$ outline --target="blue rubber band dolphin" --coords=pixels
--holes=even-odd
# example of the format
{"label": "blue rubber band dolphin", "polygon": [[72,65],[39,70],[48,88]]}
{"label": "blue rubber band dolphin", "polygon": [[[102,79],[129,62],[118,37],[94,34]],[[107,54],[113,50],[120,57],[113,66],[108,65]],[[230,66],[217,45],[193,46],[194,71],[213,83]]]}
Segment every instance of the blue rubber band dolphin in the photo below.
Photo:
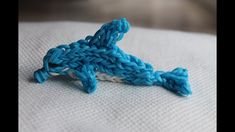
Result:
{"label": "blue rubber band dolphin", "polygon": [[84,39],[72,43],[68,45],[60,45],[55,48],[50,49],[47,53],[43,60],[43,67],[40,69],[34,72],[34,78],[38,83],[42,83],[46,81],[50,76],[59,75],[68,75],[81,81],[85,92],[90,93],[94,92],[96,90],[97,80],[106,80],[114,82],[121,82],[133,85],[151,86],[153,85],[162,87],[179,95],[183,96],[187,96],[192,94],[192,93],[188,79],[187,69],[179,68],[179,67],[171,71],[166,72],[160,71],[154,71],[152,66],[149,64],[144,62],[135,56],[124,53],[116,44],[119,41],[123,38],[124,34],[128,32],[130,25],[128,21],[124,18],[120,18],[122,19],[114,20],[105,24],[96,32],[94,36],[88,36]]}

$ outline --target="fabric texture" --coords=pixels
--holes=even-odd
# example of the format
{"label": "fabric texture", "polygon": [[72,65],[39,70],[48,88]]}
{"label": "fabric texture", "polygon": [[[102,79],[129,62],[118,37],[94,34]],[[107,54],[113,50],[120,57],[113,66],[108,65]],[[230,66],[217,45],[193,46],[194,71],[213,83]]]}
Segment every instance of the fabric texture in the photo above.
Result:
{"label": "fabric texture", "polygon": [[132,27],[128,33],[118,45],[121,49],[127,53],[137,56],[144,61],[153,65],[154,69],[168,71],[178,66],[187,68],[190,82],[193,93],[189,98],[177,96],[158,86],[134,86],[120,83],[116,83],[101,81],[97,84],[97,92],[90,94],[86,94],[80,90],[80,82],[61,76],[51,78],[43,84],[36,83],[33,79],[33,72],[42,66],[42,58],[50,48],[58,46],[60,44],[67,44],[93,34],[100,28],[101,24],[74,22],[43,22],[39,23],[19,23],[19,132],[49,132],[53,131],[60,132],[89,132],[93,131],[138,132],[151,132],[155,131],[164,132],[199,132],[212,132],[216,131],[216,36],[204,34],[190,33],[166,30],[155,30]]}

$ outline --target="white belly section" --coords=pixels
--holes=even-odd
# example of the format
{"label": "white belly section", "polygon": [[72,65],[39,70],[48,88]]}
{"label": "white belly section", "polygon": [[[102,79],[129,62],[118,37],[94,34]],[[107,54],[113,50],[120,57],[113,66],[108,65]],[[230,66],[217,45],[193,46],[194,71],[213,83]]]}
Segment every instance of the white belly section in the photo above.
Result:
{"label": "white belly section", "polygon": [[121,78],[115,76],[111,76],[104,73],[97,72],[96,75],[96,76],[98,80],[107,81],[120,83],[123,82]]}
{"label": "white belly section", "polygon": [[[107,81],[119,83],[123,82],[121,78],[114,76],[107,75],[106,73],[96,72],[96,78],[99,80],[103,81]],[[68,75],[74,79],[78,79],[78,80],[80,79],[76,77],[73,71],[74,70],[69,70],[68,73]],[[60,74],[54,73],[49,73],[54,76],[56,76]]]}

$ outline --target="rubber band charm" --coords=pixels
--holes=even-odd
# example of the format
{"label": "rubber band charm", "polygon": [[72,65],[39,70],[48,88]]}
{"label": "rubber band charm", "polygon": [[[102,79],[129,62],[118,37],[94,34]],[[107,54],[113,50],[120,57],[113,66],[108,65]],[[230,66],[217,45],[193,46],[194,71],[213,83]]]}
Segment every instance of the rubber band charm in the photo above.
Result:
{"label": "rubber band charm", "polygon": [[160,86],[179,95],[183,96],[187,96],[192,94],[188,79],[188,73],[187,69],[181,68],[179,67],[171,71],[166,72],[162,71],[154,71],[153,67],[149,64],[144,62],[140,59],[132,55],[127,54],[118,47],[116,43],[122,39],[125,33],[127,33],[130,27],[129,22],[124,18],[120,18],[122,19],[112,21],[103,25],[93,36],[88,36],[84,39],[79,40],[68,45],[60,45],[56,47],[49,50],[43,59],[43,67],[40,69],[34,72],[34,78],[38,83],[42,83],[46,81],[49,77],[57,75],[67,75],[73,78],[80,80],[86,93],[93,93],[96,89],[97,84],[97,80],[104,80],[113,82],[124,83],[132,85],[153,86]]}

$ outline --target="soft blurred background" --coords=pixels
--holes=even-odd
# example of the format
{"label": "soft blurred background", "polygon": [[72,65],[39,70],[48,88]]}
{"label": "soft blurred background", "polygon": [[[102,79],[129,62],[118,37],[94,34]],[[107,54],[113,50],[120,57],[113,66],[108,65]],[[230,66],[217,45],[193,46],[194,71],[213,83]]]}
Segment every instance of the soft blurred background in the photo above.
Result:
{"label": "soft blurred background", "polygon": [[186,31],[195,32],[207,33],[212,34],[216,34],[216,0],[19,0],[19,22],[28,22],[51,21],[71,21],[94,22],[98,22],[102,23],[105,22],[110,21],[115,18],[126,17],[130,21],[132,25],[141,27],[150,28],[166,29]]}

